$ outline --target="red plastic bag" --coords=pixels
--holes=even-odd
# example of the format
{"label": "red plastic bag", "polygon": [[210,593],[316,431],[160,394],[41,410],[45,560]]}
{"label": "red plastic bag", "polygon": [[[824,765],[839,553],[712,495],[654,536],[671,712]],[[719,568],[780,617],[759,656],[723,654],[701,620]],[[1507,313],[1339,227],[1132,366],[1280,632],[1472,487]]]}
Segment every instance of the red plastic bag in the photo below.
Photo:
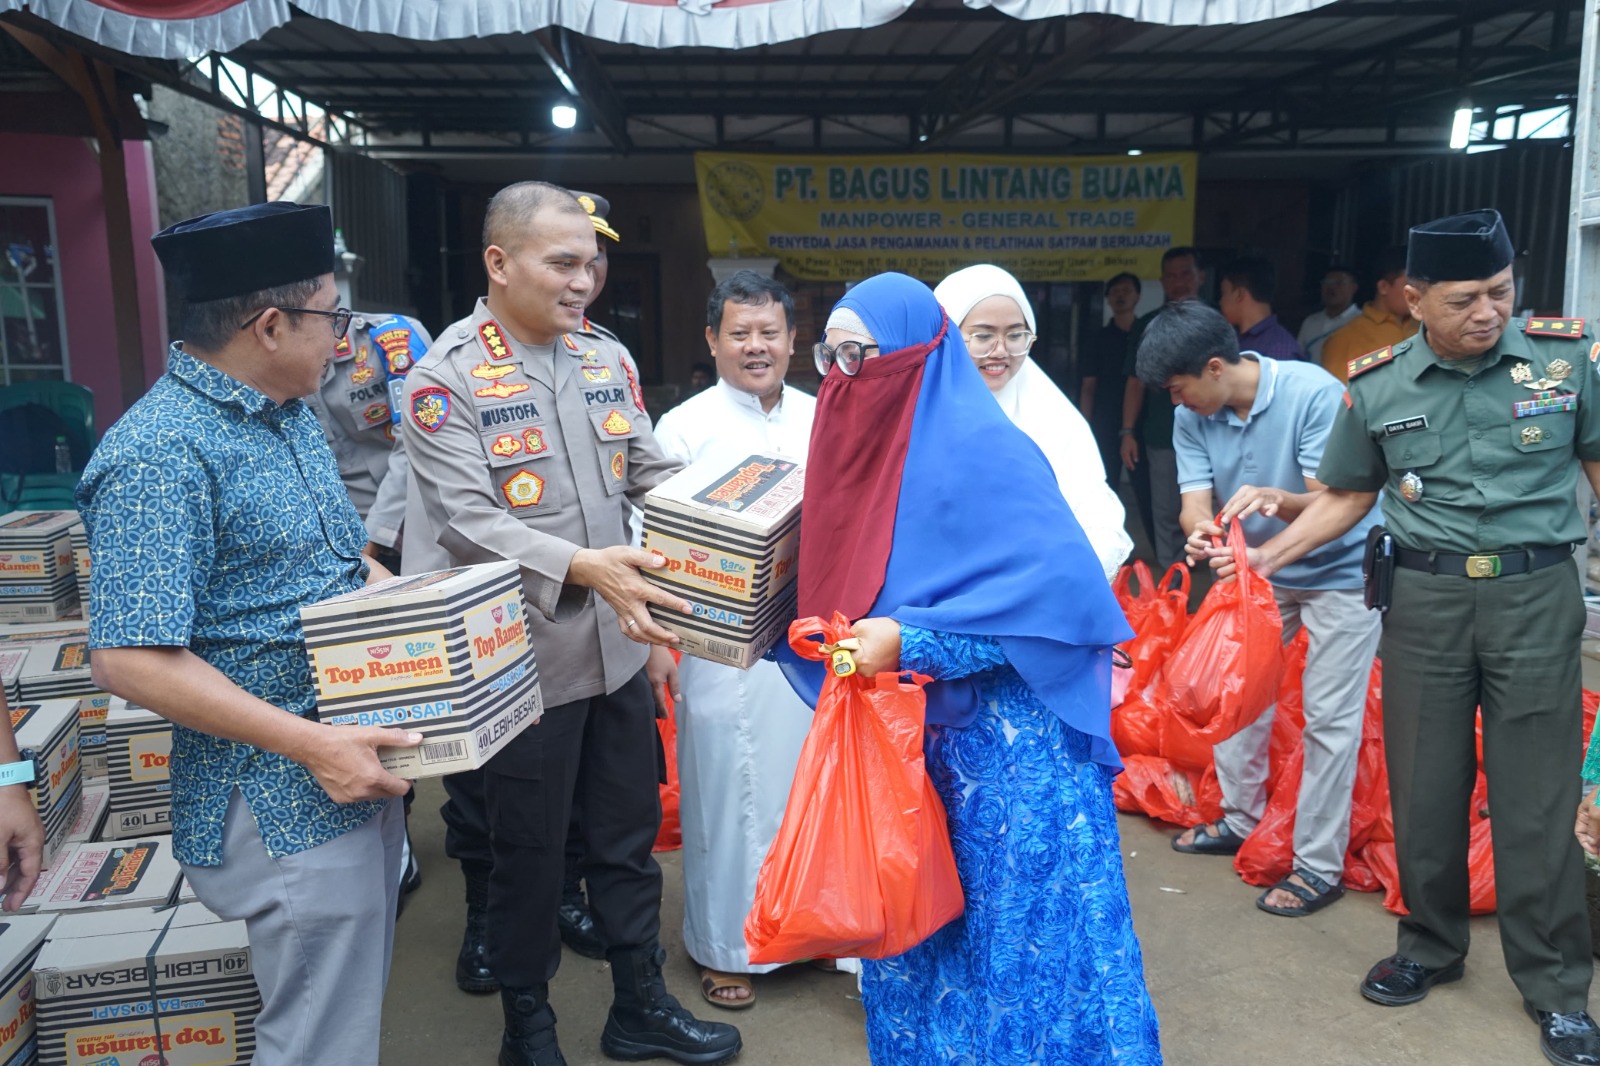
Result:
{"label": "red plastic bag", "polygon": [[[1153,576],[1147,564],[1140,559],[1120,568],[1113,582],[1112,590],[1130,626],[1136,634],[1140,631],[1145,617],[1154,602],[1156,595]],[[1130,587],[1130,583],[1137,583],[1137,590]]]}
{"label": "red plastic bag", "polygon": [[1278,698],[1283,674],[1282,623],[1270,584],[1249,568],[1242,528],[1235,518],[1229,532],[1237,573],[1235,580],[1214,585],[1162,670],[1158,683],[1181,723],[1195,738],[1212,743],[1226,739],[1256,720]]}
{"label": "red plastic bag", "polygon": [[1284,766],[1292,754],[1301,747],[1304,724],[1303,695],[1303,675],[1309,640],[1308,631],[1302,628],[1284,649],[1284,673],[1274,713],[1269,742],[1269,767],[1267,785],[1269,796],[1276,788]]}
{"label": "red plastic bag", "polygon": [[1142,755],[1125,757],[1125,769],[1113,781],[1113,800],[1119,810],[1137,813],[1184,827],[1214,821],[1222,816],[1221,793],[1213,765],[1202,773],[1182,770],[1164,759]]}
{"label": "red plastic bag", "polygon": [[[840,676],[828,674],[802,751],[781,826],[759,873],[753,909],[745,921],[745,935],[752,963],[785,963],[816,957],[885,958],[903,953],[961,914],[964,902],[943,805],[925,769],[922,743],[925,707],[922,687],[931,679],[917,675]],[[815,617],[794,621],[789,630],[790,645],[804,658],[827,660],[814,634],[831,644],[850,636],[850,621],[837,612],[829,623]]]}
{"label": "red plastic bag", "polygon": [[[667,715],[657,719],[665,760],[667,783],[660,785],[660,799],[662,810],[662,822],[652,851],[674,851],[682,846],[680,811],[680,788],[676,744],[677,734],[674,702],[669,691],[667,695]],[[674,660],[681,661],[681,653],[673,651]]]}
{"label": "red plastic bag", "polygon": [[1137,624],[1130,617],[1136,636],[1123,646],[1133,663],[1133,675],[1129,686],[1130,692],[1140,692],[1157,674],[1184,634],[1189,622],[1190,571],[1182,562],[1173,564],[1153,590],[1149,599],[1143,603]]}
{"label": "red plastic bag", "polygon": [[1234,859],[1235,870],[1246,883],[1261,886],[1272,886],[1291,873],[1294,861],[1294,832],[1304,757],[1304,746],[1297,743],[1283,765],[1279,782],[1270,795],[1262,818],[1246,839]]}

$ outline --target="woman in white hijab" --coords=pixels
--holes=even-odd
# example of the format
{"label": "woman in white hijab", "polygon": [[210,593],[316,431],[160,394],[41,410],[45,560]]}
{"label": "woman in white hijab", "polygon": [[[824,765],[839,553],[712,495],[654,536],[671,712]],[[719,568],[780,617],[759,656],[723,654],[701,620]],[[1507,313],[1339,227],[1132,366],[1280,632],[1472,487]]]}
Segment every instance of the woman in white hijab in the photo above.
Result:
{"label": "woman in white hijab", "polygon": [[1063,495],[1095,551],[1109,582],[1133,548],[1125,527],[1125,512],[1119,498],[1105,479],[1098,449],[1087,421],[1028,354],[1037,334],[1033,308],[1015,277],[999,267],[985,264],[962,269],[945,278],[933,291],[954,325],[958,326],[978,370],[1010,420],[1034,440],[1050,462]]}

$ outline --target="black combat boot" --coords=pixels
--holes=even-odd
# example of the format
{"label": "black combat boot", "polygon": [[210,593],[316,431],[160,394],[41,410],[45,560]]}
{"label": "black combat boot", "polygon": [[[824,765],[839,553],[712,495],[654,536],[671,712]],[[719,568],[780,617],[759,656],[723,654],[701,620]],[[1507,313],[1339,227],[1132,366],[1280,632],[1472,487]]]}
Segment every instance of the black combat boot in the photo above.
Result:
{"label": "black combat boot", "polygon": [[612,969],[615,998],[601,1037],[602,1051],[612,1059],[634,1061],[664,1057],[689,1066],[708,1066],[733,1059],[743,1047],[739,1029],[726,1023],[699,1021],[668,992],[661,974],[666,952],[655,942],[640,947],[612,949],[606,953]]}
{"label": "black combat boot", "polygon": [[543,984],[524,988],[500,988],[505,1026],[498,1062],[499,1066],[566,1066],[566,1062],[558,1046],[555,1029],[556,1017],[548,1001],[548,985]]}
{"label": "black combat boot", "polygon": [[497,991],[499,985],[488,965],[487,916],[489,869],[480,865],[463,863],[462,868],[466,883],[466,900],[467,908],[465,930],[455,972],[456,983],[461,990],[473,994],[488,994]]}
{"label": "black combat boot", "polygon": [[561,899],[558,911],[558,922],[561,939],[566,946],[580,955],[593,959],[602,959],[606,957],[605,945],[599,934],[579,881],[575,877],[564,880]]}

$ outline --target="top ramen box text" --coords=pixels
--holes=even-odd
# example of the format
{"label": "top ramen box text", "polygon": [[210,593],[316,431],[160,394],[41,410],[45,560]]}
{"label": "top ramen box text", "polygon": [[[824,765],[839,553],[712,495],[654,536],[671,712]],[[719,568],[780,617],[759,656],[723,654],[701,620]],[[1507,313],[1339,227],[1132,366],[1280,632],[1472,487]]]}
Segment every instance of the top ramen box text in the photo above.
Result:
{"label": "top ramen box text", "polygon": [[33,971],[34,961],[57,919],[55,915],[40,916],[6,915],[0,918],[0,1066],[31,1066],[36,1062],[35,994]]}
{"label": "top ramen box text", "polygon": [[666,567],[643,573],[647,579],[691,602],[693,617],[651,605],[652,619],[679,636],[684,653],[746,669],[782,637],[795,614],[796,576],[804,469],[793,460],[752,455],[730,469],[725,460],[706,460],[691,465],[649,492],[644,508],[643,547],[666,559]]}
{"label": "top ramen box text", "polygon": [[15,511],[0,517],[0,623],[52,622],[62,619],[77,606],[78,599],[76,577],[71,540],[71,528],[80,522],[76,511]]}
{"label": "top ramen box text", "polygon": [[498,562],[391,579],[301,609],[306,645],[317,688],[319,720],[330,725],[375,725],[419,731],[426,737],[418,748],[379,749],[383,766],[402,777],[418,778],[479,768],[543,713],[537,665],[528,637],[519,566],[512,562]]}
{"label": "top ramen box text", "polygon": [[252,1062],[255,1052],[255,1022],[261,1008],[244,922],[223,922],[197,902],[169,909],[61,915],[39,954],[34,969],[39,1061],[44,1066],[225,1066]]}

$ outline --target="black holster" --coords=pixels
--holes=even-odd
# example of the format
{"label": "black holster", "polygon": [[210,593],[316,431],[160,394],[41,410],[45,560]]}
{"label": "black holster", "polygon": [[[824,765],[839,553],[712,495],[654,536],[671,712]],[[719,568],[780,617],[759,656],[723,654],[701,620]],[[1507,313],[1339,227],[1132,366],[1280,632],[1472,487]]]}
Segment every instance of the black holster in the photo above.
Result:
{"label": "black holster", "polygon": [[1364,590],[1364,601],[1367,608],[1385,613],[1391,605],[1395,566],[1394,539],[1383,526],[1373,526],[1368,535],[1363,558]]}

